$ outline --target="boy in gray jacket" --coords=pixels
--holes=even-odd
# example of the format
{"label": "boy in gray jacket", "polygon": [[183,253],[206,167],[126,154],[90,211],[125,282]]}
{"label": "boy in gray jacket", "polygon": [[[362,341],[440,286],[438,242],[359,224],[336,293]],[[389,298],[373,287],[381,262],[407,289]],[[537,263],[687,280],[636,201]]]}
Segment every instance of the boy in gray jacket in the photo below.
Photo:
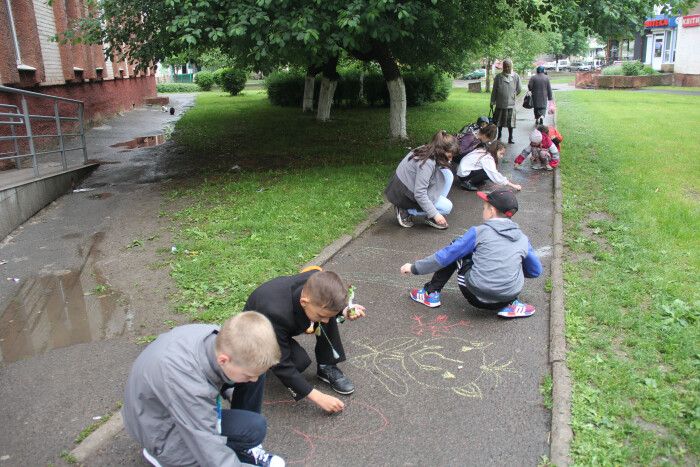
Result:
{"label": "boy in gray jacket", "polygon": [[[126,432],[144,447],[143,455],[153,466],[240,466],[242,462],[269,467],[282,467],[286,464],[282,458],[268,454],[261,447],[268,426],[261,412],[266,370],[280,360],[280,350],[270,321],[260,313],[251,311],[237,314],[220,326],[200,324],[182,326],[160,336],[139,355],[132,368],[126,384],[122,414]],[[221,398],[224,394],[231,402],[231,410],[222,409]]]}
{"label": "boy in gray jacket", "polygon": [[500,317],[513,318],[531,316],[535,311],[534,306],[518,302],[517,297],[522,289],[525,277],[538,277],[542,271],[542,266],[527,238],[510,218],[517,212],[518,206],[513,189],[499,189],[488,194],[477,192],[484,202],[482,217],[485,223],[470,228],[466,234],[446,247],[414,264],[406,263],[400,268],[403,275],[435,273],[432,278],[423,288],[410,291],[412,299],[429,307],[440,306],[440,291],[457,269],[459,289],[473,307],[498,311]]}

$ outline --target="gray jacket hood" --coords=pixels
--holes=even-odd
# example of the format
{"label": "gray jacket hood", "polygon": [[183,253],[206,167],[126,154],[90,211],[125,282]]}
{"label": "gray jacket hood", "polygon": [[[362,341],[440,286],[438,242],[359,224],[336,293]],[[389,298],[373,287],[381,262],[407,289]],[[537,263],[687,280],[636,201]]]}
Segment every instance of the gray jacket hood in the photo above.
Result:
{"label": "gray jacket hood", "polygon": [[484,225],[490,228],[499,235],[508,239],[513,242],[519,241],[523,234],[516,223],[509,219],[498,218],[500,219],[491,219],[485,222]]}

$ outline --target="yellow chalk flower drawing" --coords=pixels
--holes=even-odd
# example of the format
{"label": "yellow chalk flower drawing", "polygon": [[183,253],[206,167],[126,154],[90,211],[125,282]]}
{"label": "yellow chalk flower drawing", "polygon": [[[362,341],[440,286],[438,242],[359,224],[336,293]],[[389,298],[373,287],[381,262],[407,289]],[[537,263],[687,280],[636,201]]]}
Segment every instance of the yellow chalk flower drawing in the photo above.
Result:
{"label": "yellow chalk flower drawing", "polygon": [[410,380],[423,386],[436,389],[450,390],[461,396],[481,398],[483,393],[477,383],[486,376],[492,376],[500,383],[501,373],[517,373],[510,366],[512,362],[503,363],[497,360],[489,362],[485,350],[493,343],[478,343],[455,337],[441,337],[424,340],[417,337],[401,337],[390,339],[375,346],[366,338],[352,342],[366,349],[367,353],[349,359],[350,363],[356,367],[367,371],[375,378],[394,396],[402,397],[408,394]]}

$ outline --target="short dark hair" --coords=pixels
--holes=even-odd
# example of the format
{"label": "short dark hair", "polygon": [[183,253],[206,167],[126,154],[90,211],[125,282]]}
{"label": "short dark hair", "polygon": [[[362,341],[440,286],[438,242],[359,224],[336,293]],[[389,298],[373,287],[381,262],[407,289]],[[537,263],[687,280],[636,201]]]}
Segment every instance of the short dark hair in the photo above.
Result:
{"label": "short dark hair", "polygon": [[342,312],[347,303],[348,288],[337,273],[330,271],[321,271],[311,275],[303,287],[303,291],[311,303],[324,309],[336,312]]}

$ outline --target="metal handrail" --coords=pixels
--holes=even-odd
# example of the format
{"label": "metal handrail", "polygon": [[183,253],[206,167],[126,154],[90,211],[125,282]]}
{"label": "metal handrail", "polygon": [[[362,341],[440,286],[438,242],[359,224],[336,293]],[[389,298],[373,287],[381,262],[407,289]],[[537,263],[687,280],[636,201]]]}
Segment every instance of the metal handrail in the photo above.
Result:
{"label": "metal handrail", "polygon": [[[0,86],[0,92],[19,94],[21,98],[21,110],[17,105],[0,104],[0,119],[6,120],[0,121],[0,125],[9,125],[11,132],[11,136],[0,136],[0,141],[13,141],[14,152],[0,153],[0,156],[7,154],[14,154],[6,157],[0,157],[0,160],[15,159],[18,170],[22,168],[21,159],[31,157],[35,177],[40,178],[37,156],[51,154],[60,153],[63,170],[68,168],[66,153],[72,151],[83,150],[83,164],[88,164],[88,158],[83,120],[84,108],[83,101],[43,94],[4,86]],[[54,110],[53,115],[33,115],[28,112],[27,97],[31,98],[52,99]],[[53,120],[56,125],[57,134],[49,134],[35,135],[32,129],[31,120]],[[34,141],[39,138],[57,138],[60,149],[40,152],[36,151]],[[59,101],[77,105],[77,117],[60,116],[58,106]],[[79,133],[63,133],[61,126],[63,121],[71,121],[78,122],[79,128]],[[81,137],[81,146],[74,148],[66,148],[64,142],[65,137],[77,137]],[[20,154],[18,141],[28,141],[29,152],[25,154]],[[25,135],[16,135],[15,128],[23,126],[25,130]],[[10,111],[1,111],[7,109]]]}

